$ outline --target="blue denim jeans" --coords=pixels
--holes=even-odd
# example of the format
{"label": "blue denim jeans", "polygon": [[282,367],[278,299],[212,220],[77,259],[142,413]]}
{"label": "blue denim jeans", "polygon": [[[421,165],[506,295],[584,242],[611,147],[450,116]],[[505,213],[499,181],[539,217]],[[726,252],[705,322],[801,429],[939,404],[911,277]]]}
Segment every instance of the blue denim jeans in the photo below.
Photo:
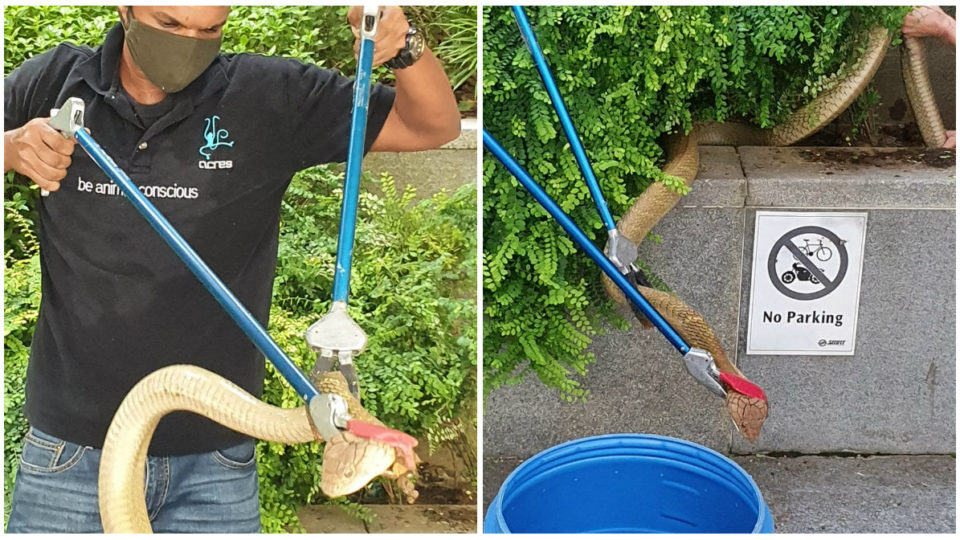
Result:
{"label": "blue denim jeans", "polygon": [[[254,441],[248,441],[237,446],[208,453],[163,457],[149,456],[145,474],[145,502],[154,533],[258,533],[260,529],[258,483]],[[6,533],[92,533],[103,532],[98,505],[97,485],[101,451],[61,440],[31,427],[25,439],[13,495],[12,507]]]}

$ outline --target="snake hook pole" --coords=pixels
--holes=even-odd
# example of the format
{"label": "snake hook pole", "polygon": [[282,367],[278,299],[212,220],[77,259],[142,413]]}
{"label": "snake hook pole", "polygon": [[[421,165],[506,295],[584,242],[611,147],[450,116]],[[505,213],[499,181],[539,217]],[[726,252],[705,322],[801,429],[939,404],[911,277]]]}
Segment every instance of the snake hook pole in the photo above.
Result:
{"label": "snake hook pole", "polygon": [[616,267],[590,240],[583,232],[546,192],[500,144],[484,127],[483,132],[483,146],[491,152],[570,236],[580,247],[623,292],[626,296],[657,328],[680,353],[685,355],[692,349],[679,334],[647,300],[631,285],[627,279]]}
{"label": "snake hook pole", "polygon": [[361,396],[358,377],[353,358],[364,350],[367,342],[367,335],[348,313],[347,308],[356,226],[359,191],[366,134],[375,38],[379,19],[379,6],[365,4],[360,27],[360,43],[356,75],[354,85],[352,116],[336,255],[331,308],[329,312],[308,328],[305,337],[310,348],[318,353],[316,363],[310,375],[317,375],[333,369],[336,362],[347,383],[351,394],[359,400]]}
{"label": "snake hook pole", "polygon": [[535,63],[573,152],[579,167],[586,180],[589,190],[605,226],[608,231],[616,231],[616,226],[601,190],[599,184],[581,141],[572,121],[542,52],[526,14],[521,6],[511,6],[522,36]]}
{"label": "snake hook pole", "polygon": [[648,319],[683,357],[684,364],[688,372],[701,384],[714,394],[723,397],[726,393],[721,374],[711,354],[702,348],[691,348],[686,341],[631,283],[628,279],[602,251],[594,245],[586,235],[541,187],[484,127],[483,132],[483,146],[492,153],[583,250],[622,291],[631,304]]}

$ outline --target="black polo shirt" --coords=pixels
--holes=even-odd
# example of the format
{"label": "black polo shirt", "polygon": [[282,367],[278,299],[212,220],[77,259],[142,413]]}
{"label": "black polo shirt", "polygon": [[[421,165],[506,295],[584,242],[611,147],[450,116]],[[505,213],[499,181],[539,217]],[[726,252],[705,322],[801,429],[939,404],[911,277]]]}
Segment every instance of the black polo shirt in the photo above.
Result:
{"label": "black polo shirt", "polygon": [[[86,104],[85,123],[92,135],[263,325],[267,326],[277,254],[280,201],[294,173],[308,166],[347,159],[353,80],[294,60],[248,54],[221,54],[199,78],[181,92],[168,95],[160,106],[145,107],[133,105],[120,86],[118,68],[124,32],[118,23],[96,50],[65,44],[27,61],[5,79],[5,132],[62,105],[70,97],[80,97]],[[198,365],[222,375],[258,397],[262,392],[266,359],[78,144],[60,190],[40,200],[39,242],[42,273],[42,300],[28,367],[25,414],[30,422],[41,430],[76,443],[101,448],[110,421],[124,396],[142,377],[162,367],[182,363]],[[151,455],[173,455],[208,451],[240,443],[245,437],[194,414],[179,412],[161,421],[150,448]],[[368,149],[380,131],[393,102],[394,90],[377,84],[370,99],[366,144]]]}

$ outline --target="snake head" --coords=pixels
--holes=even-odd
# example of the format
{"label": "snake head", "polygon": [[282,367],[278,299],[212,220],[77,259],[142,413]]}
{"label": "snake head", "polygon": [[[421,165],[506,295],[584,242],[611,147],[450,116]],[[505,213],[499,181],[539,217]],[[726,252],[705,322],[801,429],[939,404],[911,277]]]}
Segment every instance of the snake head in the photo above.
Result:
{"label": "snake head", "polygon": [[417,493],[410,478],[417,470],[419,459],[414,450],[418,442],[415,438],[402,432],[388,428],[365,409],[351,393],[343,374],[339,372],[324,372],[312,379],[320,392],[339,395],[345,400],[352,419],[347,422],[347,429],[326,442],[323,456],[321,490],[330,497],[344,496],[360,490],[378,476],[395,480],[410,502],[416,499]]}
{"label": "snake head", "polygon": [[726,407],[740,433],[748,440],[753,441],[758,438],[763,424],[768,414],[768,405],[766,400],[742,394],[734,390],[728,390],[726,397]]}
{"label": "snake head", "polygon": [[378,476],[397,480],[400,487],[411,503],[416,499],[417,493],[410,478],[415,471],[419,459],[412,450],[401,450],[384,441],[358,435],[349,431],[344,431],[326,443],[323,455],[321,490],[328,496],[333,498],[348,495],[363,488]]}
{"label": "snake head", "polygon": [[768,404],[766,395],[760,387],[745,378],[729,372],[720,372],[720,381],[726,390],[726,407],[740,433],[750,441],[756,440],[759,436],[763,424],[768,414]]}

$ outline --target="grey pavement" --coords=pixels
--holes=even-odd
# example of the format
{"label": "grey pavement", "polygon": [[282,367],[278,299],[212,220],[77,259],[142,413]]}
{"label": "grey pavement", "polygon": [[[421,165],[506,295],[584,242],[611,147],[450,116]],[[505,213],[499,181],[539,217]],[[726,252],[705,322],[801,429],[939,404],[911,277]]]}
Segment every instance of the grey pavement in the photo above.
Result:
{"label": "grey pavement", "polygon": [[[908,456],[835,457],[817,456],[779,457],[755,456],[737,456],[733,457],[755,480],[774,518],[775,533],[956,533],[956,464],[953,456],[912,455]],[[523,461],[517,458],[488,458],[484,460],[483,481],[484,515],[506,476]]]}
{"label": "grey pavement", "polygon": [[774,517],[775,533],[956,533],[956,464],[953,456],[785,457],[742,456],[734,458],[755,480]]}
{"label": "grey pavement", "polygon": [[[439,149],[416,152],[396,153],[377,152],[368,154],[364,159],[363,169],[376,176],[386,172],[393,176],[400,191],[408,184],[415,188],[419,199],[428,198],[443,189],[451,194],[462,185],[477,182],[477,162],[478,124],[475,118],[466,118],[461,121],[461,133],[458,138]],[[363,189],[377,190],[377,186],[370,185]]]}

